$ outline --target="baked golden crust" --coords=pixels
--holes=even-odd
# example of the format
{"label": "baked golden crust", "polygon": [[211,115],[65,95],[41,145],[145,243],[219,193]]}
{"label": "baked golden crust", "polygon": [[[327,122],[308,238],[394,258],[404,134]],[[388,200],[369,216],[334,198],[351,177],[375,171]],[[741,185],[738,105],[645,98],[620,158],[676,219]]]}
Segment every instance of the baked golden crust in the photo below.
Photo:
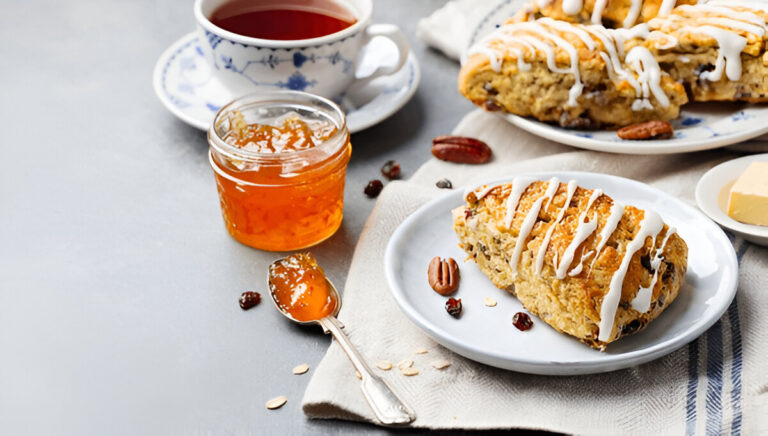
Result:
{"label": "baked golden crust", "polygon": [[[679,116],[679,107],[688,101],[684,87],[666,74],[659,74],[654,84],[651,77],[641,77],[638,67],[627,65],[621,55],[645,47],[645,40],[607,29],[598,30],[594,27],[560,22],[545,18],[532,23],[509,23],[487,37],[477,50],[471,51],[459,74],[459,91],[471,101],[490,110],[496,109],[522,116],[531,116],[541,121],[550,122],[569,128],[615,128],[651,120],[671,120]],[[661,35],[648,46],[670,44]],[[574,74],[572,63],[574,53],[577,59],[578,74]],[[647,93],[656,86],[665,101],[659,101],[657,92]],[[636,107],[638,100],[644,102],[641,108]],[[574,89],[579,94],[573,98]]]}
{"label": "baked golden crust", "polygon": [[[690,101],[727,101],[768,102],[768,13],[753,9],[737,1],[713,0],[701,5],[691,5],[692,1],[678,1],[679,6],[653,18],[662,5],[671,6],[670,2],[648,1],[641,3],[647,22],[628,29],[615,29],[556,20],[551,17],[566,19],[556,12],[562,10],[564,0],[558,0],[539,6],[548,16],[531,21],[530,6],[470,49],[459,76],[459,91],[471,101],[490,110],[502,110],[571,128],[615,128],[652,120],[672,120],[679,115],[680,106]],[[605,3],[604,14],[618,13],[631,2],[612,1]],[[583,3],[583,11],[589,12],[596,2],[588,0]],[[585,22],[575,14],[568,19]]]}
{"label": "baked golden crust", "polygon": [[[692,101],[727,101],[768,102],[768,55],[765,50],[768,39],[765,31],[768,15],[764,12],[733,4],[713,4],[706,8],[699,6],[683,6],[675,8],[669,16],[653,18],[648,24],[651,30],[675,39],[678,43],[670,47],[654,44],[652,37],[646,45],[655,55],[663,70],[667,71],[675,80],[684,84]],[[731,76],[727,71],[730,63],[740,64],[739,73]],[[740,51],[728,48],[743,39],[743,47]],[[720,34],[705,31],[707,27],[725,30]]]}
{"label": "baked golden crust", "polygon": [[[523,193],[508,227],[508,204],[515,182],[495,187],[479,200],[476,191],[467,195],[467,204],[454,210],[454,228],[461,242],[461,246],[496,286],[516,295],[526,309],[559,331],[572,335],[592,347],[604,350],[608,343],[643,329],[663,312],[677,296],[683,283],[687,265],[687,245],[673,230],[659,221],[659,232],[648,236],[632,255],[620,288],[611,288],[611,281],[619,271],[625,254],[643,227],[646,214],[654,214],[629,206],[624,207],[618,225],[612,217],[614,202],[609,196],[578,187],[569,199],[569,185],[557,182],[557,189],[549,201],[545,199],[527,237],[524,223],[550,186],[548,182],[532,182]],[[613,321],[610,334],[600,338],[601,309],[611,289],[620,293]],[[644,313],[636,310],[634,301],[642,287],[650,287],[656,275],[656,281],[650,295],[650,305]],[[597,221],[597,225],[583,242],[574,242],[584,216]],[[572,243],[577,244],[571,264],[565,265],[568,275],[562,274],[563,265],[559,265],[556,260],[568,259],[567,251]],[[543,252],[543,262],[538,272],[538,257],[548,233],[552,235]],[[617,226],[601,244],[603,231],[612,225]],[[524,244],[516,261],[515,248],[518,243]],[[610,305],[610,297],[604,304]]]}
{"label": "baked golden crust", "polygon": [[[521,9],[514,17],[514,21],[528,21],[543,17],[549,17],[554,19],[578,23],[590,23],[601,24],[608,28],[630,27],[639,23],[647,22],[657,16],[664,0],[643,0],[636,12],[633,7],[636,2],[629,0],[610,0],[606,1],[594,0],[583,0],[581,7],[576,14],[565,13],[563,6],[564,0],[553,0],[549,2],[532,1],[528,6]],[[698,0],[676,0],[675,5],[696,4]],[[598,7],[598,15],[593,14]]]}
{"label": "baked golden crust", "polygon": [[571,74],[553,73],[548,69],[545,61],[531,61],[531,71],[520,72],[515,62],[504,62],[500,72],[493,71],[487,58],[481,55],[476,55],[469,58],[459,73],[459,91],[474,103],[489,110],[501,109],[507,112],[521,116],[530,116],[542,121],[554,123],[563,127],[580,129],[615,128],[652,120],[673,120],[679,116],[680,106],[688,102],[685,88],[668,75],[662,76],[660,85],[670,101],[670,106],[662,107],[654,97],[649,97],[652,108],[638,111],[631,108],[638,97],[635,88],[625,81],[615,83],[606,72],[604,59],[591,57],[580,62],[581,78],[584,84],[584,93],[577,98],[578,106],[568,106],[569,90],[575,83]]}

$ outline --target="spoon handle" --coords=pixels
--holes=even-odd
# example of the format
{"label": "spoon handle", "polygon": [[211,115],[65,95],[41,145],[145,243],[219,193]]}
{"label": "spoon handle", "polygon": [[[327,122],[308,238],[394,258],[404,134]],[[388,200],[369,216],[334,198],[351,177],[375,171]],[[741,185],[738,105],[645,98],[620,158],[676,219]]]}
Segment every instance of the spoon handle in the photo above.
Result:
{"label": "spoon handle", "polygon": [[333,335],[356,369],[362,376],[361,389],[368,403],[378,420],[384,425],[403,425],[412,422],[415,418],[414,414],[391,389],[385,381],[373,373],[360,354],[343,331],[340,322],[332,315],[319,320],[325,330]]}

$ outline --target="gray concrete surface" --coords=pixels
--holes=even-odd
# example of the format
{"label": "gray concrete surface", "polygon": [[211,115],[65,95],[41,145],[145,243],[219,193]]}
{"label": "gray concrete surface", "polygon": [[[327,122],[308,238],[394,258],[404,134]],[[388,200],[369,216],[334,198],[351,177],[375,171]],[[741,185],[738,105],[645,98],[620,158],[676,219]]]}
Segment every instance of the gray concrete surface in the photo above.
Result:
{"label": "gray concrete surface", "polygon": [[[300,401],[310,376],[292,376],[291,369],[300,362],[316,366],[331,341],[316,328],[302,328],[289,324],[268,303],[244,313],[236,303],[244,290],[264,291],[265,268],[277,255],[246,248],[229,237],[222,223],[213,177],[206,158],[205,134],[181,123],[163,108],[152,91],[151,74],[158,56],[170,43],[193,29],[192,1],[2,0],[0,11],[0,118],[3,128],[0,163],[0,434],[379,434],[383,430],[365,424],[309,421],[301,412]],[[362,189],[388,158],[401,162],[406,177],[428,158],[431,137],[448,132],[472,106],[455,91],[457,65],[427,48],[415,37],[416,21],[444,3],[440,0],[377,0],[374,21],[396,23],[405,31],[422,66],[422,83],[412,102],[390,119],[353,137],[354,153],[349,167],[343,228],[330,240],[312,250],[335,283],[343,285],[354,246],[374,202],[363,196]],[[288,405],[277,411],[265,411],[264,401],[279,394],[289,397]]]}

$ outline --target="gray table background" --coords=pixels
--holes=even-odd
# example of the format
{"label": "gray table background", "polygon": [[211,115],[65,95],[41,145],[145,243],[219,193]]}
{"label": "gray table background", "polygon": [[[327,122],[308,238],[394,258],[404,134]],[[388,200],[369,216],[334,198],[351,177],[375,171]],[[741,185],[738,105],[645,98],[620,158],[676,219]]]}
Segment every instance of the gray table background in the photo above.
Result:
{"label": "gray table background", "polygon": [[[316,367],[331,340],[317,328],[300,328],[283,319],[268,302],[246,313],[237,306],[237,298],[244,290],[264,291],[265,268],[277,255],[244,247],[229,237],[222,223],[204,133],[183,124],[166,111],[152,92],[151,75],[155,63],[165,47],[193,29],[192,1],[4,0],[0,3],[0,119],[4,128],[0,164],[0,433],[7,434],[362,434],[382,432],[376,427],[357,423],[308,421],[299,406],[309,375],[293,376],[290,369],[303,362]],[[410,104],[388,120],[354,136],[345,197],[345,219],[338,234],[312,250],[337,286],[343,286],[355,243],[374,202],[363,195],[363,188],[388,158],[400,161],[406,177],[428,159],[431,137],[449,132],[472,106],[456,92],[457,64],[428,49],[415,37],[416,21],[442,5],[442,0],[380,0],[375,3],[374,21],[398,23],[409,39],[422,68],[422,84]],[[265,411],[264,402],[277,395],[288,396],[288,404],[278,411]]]}

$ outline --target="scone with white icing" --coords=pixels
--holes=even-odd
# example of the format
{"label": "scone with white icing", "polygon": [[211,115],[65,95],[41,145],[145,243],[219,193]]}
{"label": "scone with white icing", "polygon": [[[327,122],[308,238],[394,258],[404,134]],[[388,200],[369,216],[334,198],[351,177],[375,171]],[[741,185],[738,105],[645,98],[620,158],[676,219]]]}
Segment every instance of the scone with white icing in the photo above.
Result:
{"label": "scone with white icing", "polygon": [[698,0],[532,0],[530,4],[522,8],[515,16],[515,21],[528,21],[543,17],[548,17],[560,20],[585,24],[594,24],[603,25],[608,28],[630,28],[637,24],[646,22],[659,15],[667,15],[676,5],[691,4],[696,4]]}
{"label": "scone with white icing", "polygon": [[565,127],[586,129],[615,128],[651,120],[671,120],[679,116],[680,106],[688,101],[684,87],[661,69],[653,53],[654,49],[676,43],[662,34],[651,32],[646,23],[631,29],[607,29],[602,26],[575,24],[544,17],[535,21],[519,23],[509,22],[501,26],[470,49],[459,74],[459,90],[465,97],[488,110],[501,110],[521,116],[528,116]]}
{"label": "scone with white icing", "polygon": [[602,350],[610,343],[643,329],[672,303],[682,287],[687,267],[687,245],[674,229],[665,224],[657,213],[621,204],[601,192],[578,187],[575,181],[561,183],[555,178],[545,182],[516,177],[511,183],[481,187],[466,194],[467,204],[453,210],[454,228],[461,242],[460,246],[496,286],[515,295],[526,309],[557,330],[573,336],[592,347]]}
{"label": "scone with white icing", "polygon": [[768,12],[768,2],[736,0],[712,0],[704,4],[678,6],[669,14],[651,19],[648,24],[653,34],[664,35],[675,43],[667,46],[656,44],[647,44],[664,71],[687,88],[692,101],[729,101],[768,102],[768,53],[766,49],[768,42]]}

